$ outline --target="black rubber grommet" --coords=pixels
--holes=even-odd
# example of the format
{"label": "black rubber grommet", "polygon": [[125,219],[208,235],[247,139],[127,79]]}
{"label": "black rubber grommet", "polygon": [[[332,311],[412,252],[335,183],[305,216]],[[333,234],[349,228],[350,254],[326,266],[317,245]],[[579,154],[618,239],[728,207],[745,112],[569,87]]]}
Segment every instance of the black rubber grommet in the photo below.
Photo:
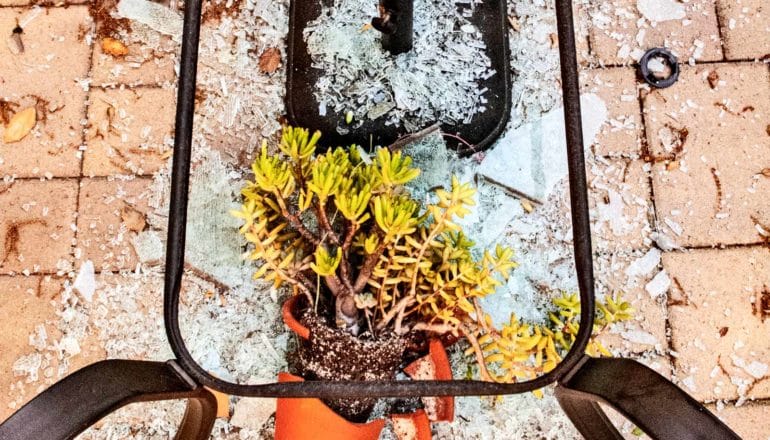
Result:
{"label": "black rubber grommet", "polygon": [[[677,58],[671,52],[664,48],[654,48],[647,51],[642,57],[640,61],[640,69],[642,78],[650,85],[657,88],[666,88],[672,86],[678,79],[680,71]],[[653,72],[649,68],[649,61],[653,58],[662,58],[671,70],[670,76],[664,78],[660,78]]]}

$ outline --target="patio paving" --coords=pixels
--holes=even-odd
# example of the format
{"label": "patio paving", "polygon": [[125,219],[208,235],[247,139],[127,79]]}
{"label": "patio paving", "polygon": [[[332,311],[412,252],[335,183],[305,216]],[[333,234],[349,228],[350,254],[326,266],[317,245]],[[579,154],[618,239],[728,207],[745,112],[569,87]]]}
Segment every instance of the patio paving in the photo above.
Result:
{"label": "patio paving", "polygon": [[[655,23],[638,11],[635,0],[591,1],[580,14],[595,25],[589,28],[581,77],[584,91],[599,95],[608,106],[608,119],[591,149],[603,168],[589,169],[593,214],[610,204],[610,192],[626,197],[625,214],[637,220],[621,233],[610,234],[613,225],[596,223],[597,266],[612,268],[617,275],[597,280],[602,294],[623,291],[639,312],[635,321],[604,340],[611,349],[642,358],[710,407],[746,440],[768,440],[770,408],[770,186],[770,6],[766,0],[697,0],[681,3],[686,27],[678,21]],[[62,284],[72,281],[84,261],[93,261],[98,275],[136,268],[138,261],[131,240],[146,228],[151,178],[169,159],[173,136],[175,43],[159,39],[162,50],[147,50],[138,42],[128,42],[130,56],[121,61],[103,53],[100,45],[82,36],[94,24],[86,5],[43,6],[41,13],[26,0],[0,0],[0,98],[18,110],[34,105],[39,111],[36,129],[21,142],[0,145],[0,329],[0,421],[52,381],[59,366],[50,355],[39,381],[27,384],[14,375],[20,357],[30,354],[38,327],[45,328],[48,338],[56,339]],[[681,57],[682,78],[670,89],[653,90],[639,82],[632,60],[635,50],[666,45]],[[654,248],[663,254],[654,271],[628,289],[627,267]],[[19,19],[37,13],[33,26],[23,32],[25,52],[14,56],[5,40]],[[69,358],[68,370],[104,356],[96,343]],[[653,298],[644,287],[661,270],[672,280],[666,294]],[[650,231],[665,239],[650,240]]]}

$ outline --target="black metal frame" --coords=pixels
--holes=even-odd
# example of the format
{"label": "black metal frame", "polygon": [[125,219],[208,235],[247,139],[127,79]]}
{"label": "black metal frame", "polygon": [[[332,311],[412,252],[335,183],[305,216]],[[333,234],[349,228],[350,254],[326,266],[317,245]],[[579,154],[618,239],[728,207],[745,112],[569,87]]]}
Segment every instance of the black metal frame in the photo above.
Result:
{"label": "black metal frame", "polygon": [[128,404],[143,402],[182,399],[188,399],[187,408],[175,438],[182,440],[208,440],[216,415],[217,402],[213,394],[191,380],[174,361],[158,362],[120,360],[106,360],[85,367],[68,376],[37,396],[0,425],[0,440],[43,440],[72,439],[105,416]]}
{"label": "black metal frame", "polygon": [[221,380],[209,374],[191,356],[179,331],[178,302],[184,266],[184,253],[201,5],[202,0],[193,0],[186,4],[178,94],[175,143],[173,161],[164,294],[164,315],[167,335],[176,359],[165,364],[130,361],[107,361],[94,364],[65,378],[31,401],[0,426],[0,439],[69,439],[106,414],[127,403],[136,401],[191,397],[199,407],[200,423],[183,424],[179,438],[204,439],[210,430],[212,397],[202,386],[233,395],[257,397],[315,397],[319,398],[500,395],[524,393],[556,383],[556,396],[565,411],[583,435],[590,439],[622,439],[597,404],[603,403],[613,407],[652,437],[659,439],[738,439],[740,438],[696,401],[663,377],[635,361],[623,359],[590,359],[583,354],[590,339],[595,309],[591,238],[580,108],[578,74],[571,0],[556,0],[568,161],[574,248],[581,304],[581,325],[572,348],[555,369],[533,380],[509,384],[469,381],[300,382],[259,385],[242,385]]}

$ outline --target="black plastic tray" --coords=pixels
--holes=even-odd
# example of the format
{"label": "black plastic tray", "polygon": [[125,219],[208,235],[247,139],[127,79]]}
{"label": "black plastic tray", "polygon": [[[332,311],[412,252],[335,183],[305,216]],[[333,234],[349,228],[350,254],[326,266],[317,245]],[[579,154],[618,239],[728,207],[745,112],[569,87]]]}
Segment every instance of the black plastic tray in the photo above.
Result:
{"label": "black plastic tray", "polygon": [[[319,115],[319,104],[314,96],[315,84],[324,72],[313,67],[303,34],[307,24],[319,16],[323,6],[330,6],[334,0],[296,0],[291,3],[288,41],[286,109],[288,118],[292,125],[320,130],[324,135],[325,145],[388,145],[402,136],[409,134],[403,127],[385,125],[385,117],[367,121],[357,128],[347,127],[350,131],[345,135],[340,135],[336,128],[345,121],[345,116],[328,109],[325,116]],[[485,96],[488,101],[485,111],[474,116],[470,124],[442,125],[442,131],[461,137],[474,147],[470,148],[455,139],[447,138],[447,145],[463,154],[468,154],[488,148],[502,133],[508,121],[511,108],[511,85],[509,44],[507,36],[508,28],[506,0],[486,0],[474,6],[474,13],[470,21],[482,32],[487,54],[496,73],[488,79],[479,81],[479,86],[488,88]],[[463,4],[460,8],[470,7]]]}

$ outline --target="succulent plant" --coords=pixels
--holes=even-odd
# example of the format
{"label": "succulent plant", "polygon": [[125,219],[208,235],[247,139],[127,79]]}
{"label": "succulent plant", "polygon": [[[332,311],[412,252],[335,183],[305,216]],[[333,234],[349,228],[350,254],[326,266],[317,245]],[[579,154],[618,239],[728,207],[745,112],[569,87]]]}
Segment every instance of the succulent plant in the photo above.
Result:
{"label": "succulent plant", "polygon": [[[240,231],[250,245],[249,258],[259,265],[254,277],[271,281],[278,287],[287,282],[315,311],[328,309],[339,329],[375,339],[384,333],[402,335],[412,332],[455,335],[467,338],[478,361],[483,379],[512,382],[552,369],[560,359],[560,351],[568,348],[576,333],[580,306],[576,295],[566,295],[554,301],[557,311],[550,315],[552,326],[523,324],[514,317],[502,329],[495,329],[478,301],[501,287],[516,267],[513,250],[503,246],[477,254],[472,251],[474,244],[457,222],[472,211],[475,188],[452,177],[447,188],[436,189],[425,205],[412,197],[406,185],[421,174],[410,157],[387,148],[377,148],[372,157],[358,146],[318,151],[319,131],[312,134],[303,128],[284,127],[277,155],[270,151],[265,141],[252,166],[254,177],[243,189],[243,206],[233,214],[244,221]],[[622,299],[610,299],[599,307],[598,328],[630,317],[631,309]],[[592,351],[607,352],[599,345],[592,344]]]}

